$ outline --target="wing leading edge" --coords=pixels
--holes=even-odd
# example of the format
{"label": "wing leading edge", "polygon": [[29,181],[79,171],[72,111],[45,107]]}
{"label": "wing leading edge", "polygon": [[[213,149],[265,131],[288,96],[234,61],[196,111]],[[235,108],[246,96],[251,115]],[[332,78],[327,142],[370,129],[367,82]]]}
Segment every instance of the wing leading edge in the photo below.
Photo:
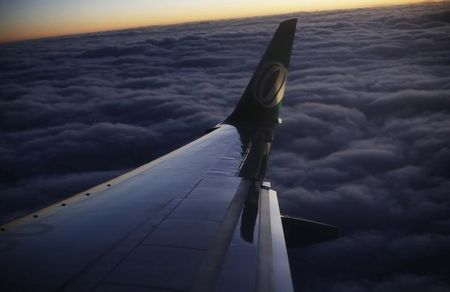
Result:
{"label": "wing leading edge", "polygon": [[75,291],[140,291],[293,291],[283,228],[276,194],[264,180],[265,171],[280,107],[283,98],[296,23],[294,19],[281,23],[236,108],[225,121],[208,134],[185,146],[139,168],[44,209],[2,226],[0,234],[0,287],[9,291],[50,291],[54,290]]}

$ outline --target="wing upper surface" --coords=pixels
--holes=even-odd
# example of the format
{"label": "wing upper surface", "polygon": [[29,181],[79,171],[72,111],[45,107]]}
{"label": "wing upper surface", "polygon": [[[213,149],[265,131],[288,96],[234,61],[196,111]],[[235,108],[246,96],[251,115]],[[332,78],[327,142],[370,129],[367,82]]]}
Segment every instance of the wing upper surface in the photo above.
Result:
{"label": "wing upper surface", "polygon": [[[53,290],[68,287],[75,281],[81,281],[85,274],[106,276],[92,269],[107,269],[100,261],[111,261],[128,256],[132,257],[145,251],[160,255],[167,251],[167,258],[161,260],[174,260],[184,256],[188,262],[199,260],[210,238],[222,220],[240,182],[240,178],[235,176],[241,161],[241,147],[239,136],[232,126],[224,126],[196,141],[143,167],[138,171],[105,183],[112,186],[97,190],[90,190],[60,203],[5,226],[1,239],[2,245],[1,254],[2,272],[0,276],[3,283],[23,283],[26,290],[37,286],[45,290]],[[119,266],[119,274],[129,276],[133,274],[122,269],[132,269],[132,266]],[[169,288],[186,289],[184,281],[180,280]],[[90,289],[91,284],[98,284],[97,279],[84,282],[85,287]],[[115,282],[121,282],[116,272],[113,277]],[[166,234],[175,234],[178,236],[170,239]],[[155,230],[157,231],[150,237],[145,236]],[[188,274],[189,269],[180,274]],[[123,250],[116,252],[115,247]]]}

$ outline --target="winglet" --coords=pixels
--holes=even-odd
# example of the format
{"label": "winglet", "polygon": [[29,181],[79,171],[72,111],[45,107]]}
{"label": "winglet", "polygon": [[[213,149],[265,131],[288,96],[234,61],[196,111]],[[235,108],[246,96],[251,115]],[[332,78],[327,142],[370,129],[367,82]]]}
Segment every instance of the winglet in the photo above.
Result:
{"label": "winglet", "polygon": [[285,88],[293,41],[296,27],[297,19],[289,19],[280,24],[271,41],[266,51],[242,96],[237,106],[232,113],[224,122],[230,124],[238,126],[247,124],[260,125],[271,125],[279,123],[278,114],[284,95]]}

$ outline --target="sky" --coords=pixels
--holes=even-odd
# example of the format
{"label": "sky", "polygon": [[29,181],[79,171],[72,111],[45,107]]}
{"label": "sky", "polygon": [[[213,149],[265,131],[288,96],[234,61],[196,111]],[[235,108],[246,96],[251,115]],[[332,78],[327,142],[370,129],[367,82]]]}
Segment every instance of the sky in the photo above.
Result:
{"label": "sky", "polygon": [[277,131],[268,167],[267,178],[279,195],[282,211],[288,214],[339,226],[339,239],[290,251],[291,266],[297,291],[363,292],[396,291],[450,291],[450,255],[450,147],[450,3],[444,3],[338,11],[310,12],[255,18],[216,21],[134,29],[12,43],[0,45],[0,221],[6,221],[74,194],[154,159],[202,135],[205,130],[222,121],[234,108],[279,22],[287,18],[298,17],[299,21],[289,71],[285,99],[281,113],[282,123]]}
{"label": "sky", "polygon": [[344,0],[340,1],[322,0],[312,1],[300,0],[249,0],[245,1],[237,0],[218,1],[210,0],[174,0],[158,1],[136,0],[132,1],[126,0],[109,1],[105,0],[63,0],[59,1],[47,0],[18,0],[14,1],[0,0],[0,43],[3,42],[52,36],[101,31],[152,25],[168,24],[216,19],[233,18],[252,16],[271,15],[290,12],[324,10],[351,8],[381,5],[390,5],[423,2],[423,0]]}

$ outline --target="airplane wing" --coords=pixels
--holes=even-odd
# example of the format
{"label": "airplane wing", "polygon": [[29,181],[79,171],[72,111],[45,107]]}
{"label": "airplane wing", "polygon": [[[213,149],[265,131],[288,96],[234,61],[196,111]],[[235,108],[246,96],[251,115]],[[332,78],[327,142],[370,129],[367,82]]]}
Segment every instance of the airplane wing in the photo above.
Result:
{"label": "airplane wing", "polygon": [[[158,159],[120,176],[34,213],[0,227],[0,286],[2,291],[198,291],[293,291],[283,227],[276,193],[264,179],[267,161],[273,140],[274,128],[279,121],[278,114],[286,84],[287,72],[297,19],[292,19],[281,23],[235,110],[224,122],[209,130],[207,134],[195,141]],[[289,218],[292,228],[294,219]]]}

